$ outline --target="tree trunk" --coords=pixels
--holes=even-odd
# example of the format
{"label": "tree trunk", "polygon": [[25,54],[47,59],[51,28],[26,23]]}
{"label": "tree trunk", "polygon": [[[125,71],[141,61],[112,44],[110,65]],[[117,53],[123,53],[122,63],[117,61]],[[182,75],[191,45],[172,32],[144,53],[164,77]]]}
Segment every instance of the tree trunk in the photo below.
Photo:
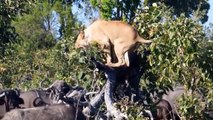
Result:
{"label": "tree trunk", "polygon": [[[139,89],[139,83],[141,75],[141,68],[139,67],[142,60],[140,54],[134,53],[129,55],[131,59],[130,60],[130,67],[123,67],[113,68],[109,67],[98,61],[96,61],[93,57],[91,60],[95,67],[100,71],[104,71],[105,73],[106,79],[106,83],[101,92],[90,101],[90,106],[85,108],[83,111],[87,116],[91,116],[98,112],[97,111],[97,110],[103,102],[106,104],[107,111],[112,118],[113,116],[116,120],[120,120],[127,119],[127,115],[123,113],[114,106],[115,101],[113,97],[117,97],[114,93],[120,91],[126,96],[130,97],[135,96],[139,98],[139,93],[138,95]],[[118,85],[122,85],[126,86],[121,90],[117,90],[119,89]],[[118,93],[119,97],[120,93]]]}

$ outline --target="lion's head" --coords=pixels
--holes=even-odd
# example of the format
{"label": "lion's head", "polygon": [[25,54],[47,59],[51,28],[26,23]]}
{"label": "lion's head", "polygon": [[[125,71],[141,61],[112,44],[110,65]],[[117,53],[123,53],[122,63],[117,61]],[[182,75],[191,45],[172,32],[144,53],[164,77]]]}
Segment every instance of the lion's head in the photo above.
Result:
{"label": "lion's head", "polygon": [[85,35],[84,31],[81,31],[77,38],[75,45],[75,48],[80,48],[85,47],[89,44],[86,43],[88,43],[86,39],[85,40]]}

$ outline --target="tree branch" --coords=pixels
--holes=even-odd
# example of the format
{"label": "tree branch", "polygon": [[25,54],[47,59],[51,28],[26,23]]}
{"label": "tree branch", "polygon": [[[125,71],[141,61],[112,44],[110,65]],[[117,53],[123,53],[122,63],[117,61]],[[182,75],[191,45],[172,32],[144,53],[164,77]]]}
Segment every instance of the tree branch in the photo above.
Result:
{"label": "tree branch", "polygon": [[97,113],[97,109],[99,109],[99,108],[103,102],[104,100],[104,98],[103,94],[104,96],[104,91],[105,87],[103,87],[99,94],[94,97],[90,102],[90,105],[83,109],[83,114],[88,117],[92,117],[93,116]]}

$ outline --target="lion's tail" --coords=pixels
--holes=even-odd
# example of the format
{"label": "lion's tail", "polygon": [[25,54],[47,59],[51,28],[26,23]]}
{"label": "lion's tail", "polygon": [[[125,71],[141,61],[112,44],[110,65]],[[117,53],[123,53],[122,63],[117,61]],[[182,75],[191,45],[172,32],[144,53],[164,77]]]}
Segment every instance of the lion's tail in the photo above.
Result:
{"label": "lion's tail", "polygon": [[152,43],[152,40],[147,40],[143,38],[138,35],[137,40],[138,42],[143,43]]}

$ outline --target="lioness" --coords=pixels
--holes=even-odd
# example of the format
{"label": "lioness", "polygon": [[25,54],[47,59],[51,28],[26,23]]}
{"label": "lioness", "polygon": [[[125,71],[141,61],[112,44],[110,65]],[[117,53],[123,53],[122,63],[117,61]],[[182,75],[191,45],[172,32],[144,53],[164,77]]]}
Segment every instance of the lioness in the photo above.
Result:
{"label": "lioness", "polygon": [[[90,44],[95,43],[99,44],[105,53],[107,53],[107,61],[106,65],[111,66],[109,67],[114,67],[125,66],[123,65],[129,66],[129,62],[128,53],[133,51],[136,45],[136,43],[149,43],[153,42],[150,40],[146,40],[140,37],[137,31],[130,25],[124,22],[120,21],[113,21],[97,20],[88,27],[78,35],[75,45],[76,48],[86,47]],[[111,60],[113,55],[112,51],[114,47],[114,52],[118,60],[118,62],[113,64]]]}

